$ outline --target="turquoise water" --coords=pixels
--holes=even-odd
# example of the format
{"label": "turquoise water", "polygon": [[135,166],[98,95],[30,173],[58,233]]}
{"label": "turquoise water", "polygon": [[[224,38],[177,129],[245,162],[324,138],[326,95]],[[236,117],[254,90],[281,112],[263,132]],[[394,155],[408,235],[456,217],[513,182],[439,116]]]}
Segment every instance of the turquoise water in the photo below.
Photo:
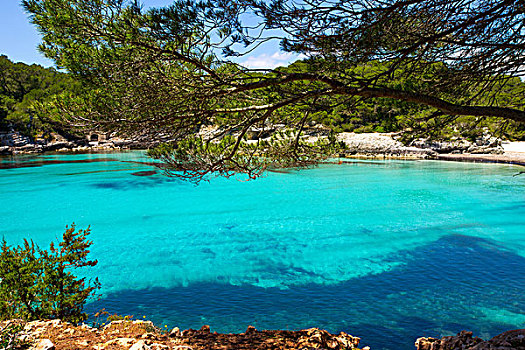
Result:
{"label": "turquoise water", "polygon": [[249,324],[261,329],[296,329],[316,326],[335,332],[343,331],[362,337],[362,345],[370,345],[374,349],[412,349],[416,337],[450,335],[467,328],[486,338],[506,330],[525,326],[525,175],[513,176],[524,168],[506,165],[424,161],[351,161],[342,165],[328,164],[309,170],[270,173],[254,182],[219,178],[197,186],[158,174],[140,151],[117,154],[56,155],[32,157],[0,158],[0,235],[13,245],[28,236],[43,246],[62,234],[65,225],[75,222],[80,229],[92,225],[92,256],[100,262],[88,275],[98,276],[103,286],[101,300],[87,304],[87,311],[94,312],[103,307],[114,313],[145,316],[163,327],[197,328],[208,323],[213,331],[232,332],[244,331]]}

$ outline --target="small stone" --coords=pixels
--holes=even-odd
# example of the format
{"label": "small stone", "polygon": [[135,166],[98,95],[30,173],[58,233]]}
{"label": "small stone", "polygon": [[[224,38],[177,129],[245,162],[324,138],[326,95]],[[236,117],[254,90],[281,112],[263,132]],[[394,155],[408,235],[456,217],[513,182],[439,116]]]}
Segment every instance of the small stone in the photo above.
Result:
{"label": "small stone", "polygon": [[250,325],[249,325],[245,333],[248,334],[256,333],[256,328]]}
{"label": "small stone", "polygon": [[200,330],[200,332],[209,333],[210,333],[210,326],[208,325],[203,325]]}

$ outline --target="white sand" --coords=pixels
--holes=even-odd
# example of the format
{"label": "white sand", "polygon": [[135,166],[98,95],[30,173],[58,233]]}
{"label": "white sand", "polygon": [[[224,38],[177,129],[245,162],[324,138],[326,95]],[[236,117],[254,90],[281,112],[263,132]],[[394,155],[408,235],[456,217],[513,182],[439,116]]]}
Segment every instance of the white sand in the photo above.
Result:
{"label": "white sand", "polygon": [[502,143],[502,146],[505,152],[514,152],[525,153],[525,143],[524,141],[520,141],[518,142],[506,142]]}

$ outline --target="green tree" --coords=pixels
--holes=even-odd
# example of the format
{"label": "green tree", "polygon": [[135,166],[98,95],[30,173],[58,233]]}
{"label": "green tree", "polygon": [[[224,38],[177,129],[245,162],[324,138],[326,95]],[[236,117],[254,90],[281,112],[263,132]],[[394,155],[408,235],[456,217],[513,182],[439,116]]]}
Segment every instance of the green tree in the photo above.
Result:
{"label": "green tree", "polygon": [[82,85],[70,75],[51,68],[45,68],[35,64],[29,65],[22,63],[13,63],[6,56],[0,55],[0,130],[7,129],[9,125],[29,136],[34,136],[38,133],[54,131],[61,131],[62,127],[56,115],[52,113],[46,106],[57,96],[66,93],[78,96],[82,95]]}
{"label": "green tree", "polygon": [[[56,63],[93,86],[93,95],[87,105],[69,104],[64,109],[76,125],[89,125],[132,134],[137,131],[168,135],[173,144],[153,154],[166,161],[166,170],[181,170],[190,177],[201,177],[211,173],[229,174],[239,172],[256,175],[266,167],[281,163],[307,165],[323,157],[327,144],[314,146],[294,136],[286,143],[281,137],[271,142],[243,142],[251,129],[266,131],[278,123],[293,130],[302,130],[305,123],[316,118],[329,120],[338,117],[330,112],[326,116],[318,111],[345,106],[351,107],[364,101],[375,104],[379,98],[424,106],[421,117],[446,120],[462,116],[497,117],[524,123],[524,88],[517,88],[518,94],[507,94],[508,87],[524,75],[525,39],[523,28],[525,13],[522,0],[352,0],[339,1],[315,0],[302,2],[282,0],[204,0],[200,1],[180,0],[167,7],[144,11],[138,1],[110,0],[22,0],[24,6],[43,35],[42,51]],[[269,40],[279,40],[282,50],[306,55],[305,64],[291,69],[252,70],[236,63],[228,57],[246,54],[258,45]],[[208,136],[196,135],[196,131],[209,124],[222,126],[219,131]],[[378,130],[394,127],[391,120],[385,122]],[[390,118],[392,109],[382,111],[384,118]],[[349,124],[351,119],[337,123]]]}
{"label": "green tree", "polygon": [[87,319],[87,315],[82,312],[85,303],[100,287],[98,280],[87,282],[85,278],[78,278],[73,273],[74,269],[95,266],[97,261],[88,259],[89,248],[92,242],[86,239],[90,233],[90,229],[75,231],[74,223],[71,227],[67,227],[57,248],[52,242],[48,250],[42,250],[31,241],[25,240],[22,246],[11,247],[3,239],[0,255],[0,319],[21,318],[25,320],[50,319],[57,319],[77,323]]}

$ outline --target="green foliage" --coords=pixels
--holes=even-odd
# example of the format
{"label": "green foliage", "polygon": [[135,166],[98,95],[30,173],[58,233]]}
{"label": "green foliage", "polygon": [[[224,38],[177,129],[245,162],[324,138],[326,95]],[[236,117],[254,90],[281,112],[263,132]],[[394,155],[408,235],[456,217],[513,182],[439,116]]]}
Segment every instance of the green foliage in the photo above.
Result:
{"label": "green foliage", "polygon": [[59,72],[52,68],[44,68],[38,65],[27,65],[23,63],[13,63],[6,56],[0,55],[0,130],[7,129],[10,124],[26,135],[33,136],[44,131],[53,131],[53,126],[49,119],[53,117],[48,113],[42,113],[43,107],[53,101],[54,97],[66,92],[79,94],[82,86],[68,74]]}
{"label": "green foliage", "polygon": [[19,318],[26,320],[49,319],[60,319],[74,323],[82,322],[88,316],[82,312],[85,302],[101,286],[97,279],[86,284],[86,278],[78,278],[72,273],[73,269],[95,266],[97,261],[88,259],[89,248],[92,242],[86,239],[90,233],[90,229],[75,231],[75,224],[65,230],[57,246],[51,242],[49,250],[42,250],[31,241],[25,240],[22,246],[11,247],[3,239],[0,255],[0,320]]}
{"label": "green foliage", "polygon": [[[449,139],[453,137],[464,137],[472,140],[485,133],[511,140],[525,140],[525,124],[503,118],[487,117],[452,117],[436,113],[435,109],[424,105],[386,98],[361,99],[356,97],[348,97],[321,104],[317,100],[314,111],[311,115],[311,119],[337,132],[353,132],[360,133],[383,132],[402,132],[407,134],[402,138],[407,142],[418,137],[428,137],[436,139]],[[522,99],[525,94],[525,83],[518,78],[512,78],[508,77],[503,87],[502,83],[486,88],[491,96],[497,94],[492,102],[501,105],[518,105],[523,104]],[[446,70],[442,63],[428,66],[423,80],[405,79],[402,69],[397,69],[400,72],[382,83],[386,86],[403,90],[411,89],[425,91],[430,88],[427,84]],[[392,64],[387,62],[371,61],[345,72],[349,75],[361,74],[366,77],[378,75],[388,70]],[[311,60],[296,61],[286,68],[279,68],[284,72],[309,72],[323,66],[324,62]],[[472,89],[467,86],[461,86],[459,92],[454,92],[455,99],[472,99],[480,94],[479,88]],[[304,114],[303,106],[294,105],[287,107],[286,114],[297,113],[300,119]],[[300,91],[301,86],[296,84],[295,88]],[[489,101],[479,101],[484,104]]]}

